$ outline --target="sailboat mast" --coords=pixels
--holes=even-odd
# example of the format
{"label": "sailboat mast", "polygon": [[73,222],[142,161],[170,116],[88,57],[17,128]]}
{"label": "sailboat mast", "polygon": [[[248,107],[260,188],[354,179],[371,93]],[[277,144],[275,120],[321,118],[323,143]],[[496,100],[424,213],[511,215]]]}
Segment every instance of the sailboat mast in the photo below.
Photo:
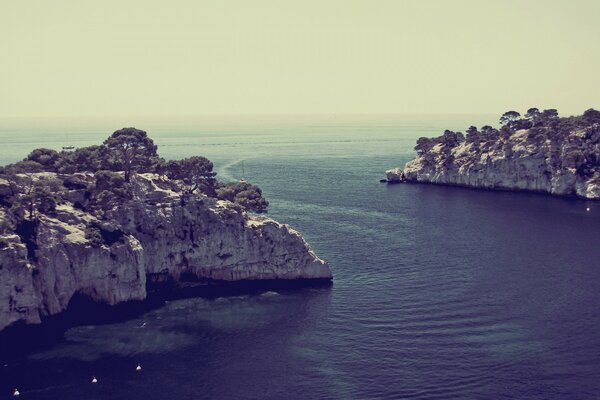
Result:
{"label": "sailboat mast", "polygon": [[247,182],[245,178],[245,173],[244,162],[242,159],[242,176],[240,180],[241,183],[245,183]]}

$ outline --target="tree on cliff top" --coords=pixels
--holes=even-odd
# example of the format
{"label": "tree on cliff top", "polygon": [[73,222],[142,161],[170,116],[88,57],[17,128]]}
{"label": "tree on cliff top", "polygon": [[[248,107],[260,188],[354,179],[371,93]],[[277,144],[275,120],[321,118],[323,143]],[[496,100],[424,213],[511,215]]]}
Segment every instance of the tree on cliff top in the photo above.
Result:
{"label": "tree on cliff top", "polygon": [[534,126],[538,125],[542,117],[542,113],[540,112],[538,108],[533,107],[528,109],[526,115],[525,113],[525,118],[527,119],[531,122],[532,126]]}
{"label": "tree on cliff top", "polygon": [[212,197],[216,197],[216,193],[215,189],[216,183],[216,174],[213,170],[213,163],[204,157],[197,156],[191,157],[180,160],[167,162],[164,167],[166,175],[171,179],[180,180],[186,185],[189,192],[193,193],[198,190],[207,195]]}
{"label": "tree on cliff top", "polygon": [[158,160],[157,147],[152,140],[148,137],[146,132],[135,128],[125,128],[115,131],[103,144],[110,150],[109,161],[115,169],[125,171],[125,180],[129,183],[132,173],[152,171]]}
{"label": "tree on cliff top", "polygon": [[108,147],[97,145],[79,148],[74,151],[60,153],[60,158],[57,163],[56,167],[58,172],[63,173],[88,172],[94,172],[108,168],[108,160],[110,153]]}
{"label": "tree on cliff top", "polygon": [[542,113],[542,117],[547,120],[549,119],[558,118],[558,111],[555,109],[544,109]]}
{"label": "tree on cliff top", "polygon": [[520,113],[519,113],[515,111],[508,111],[503,114],[502,115],[499,120],[501,124],[501,125],[505,125],[510,127],[513,124],[520,118]]}
{"label": "tree on cliff top", "polygon": [[586,110],[583,114],[583,118],[587,121],[591,123],[600,123],[600,111],[591,108],[591,109]]}
{"label": "tree on cliff top", "polygon": [[435,140],[425,137],[421,137],[417,140],[417,144],[414,148],[417,152],[417,154],[421,155],[427,153],[436,144]]}
{"label": "tree on cliff top", "polygon": [[462,132],[456,132],[449,130],[445,130],[443,135],[442,136],[442,143],[447,147],[455,147],[457,146],[465,140],[463,135]]}
{"label": "tree on cliff top", "polygon": [[59,160],[60,156],[58,152],[54,150],[45,148],[39,148],[32,151],[24,161],[31,161],[39,163],[43,167],[45,171],[56,171],[56,165]]}
{"label": "tree on cliff top", "polygon": [[219,199],[223,200],[227,200],[240,205],[247,210],[259,213],[266,212],[269,204],[267,200],[262,196],[262,192],[260,188],[247,182],[234,182],[232,183],[220,184],[217,188],[217,194]]}

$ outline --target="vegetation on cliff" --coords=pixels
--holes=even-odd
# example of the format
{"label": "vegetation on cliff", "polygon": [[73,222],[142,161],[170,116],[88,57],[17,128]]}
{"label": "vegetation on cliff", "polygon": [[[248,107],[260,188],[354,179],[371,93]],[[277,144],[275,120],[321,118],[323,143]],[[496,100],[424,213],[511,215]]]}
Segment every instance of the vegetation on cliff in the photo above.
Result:
{"label": "vegetation on cliff", "polygon": [[[23,161],[0,167],[0,234],[22,231],[25,223],[36,220],[39,214],[53,215],[58,205],[69,200],[79,209],[101,219],[105,218],[107,212],[130,200],[132,196],[132,181],[139,173],[153,173],[167,176],[182,195],[203,195],[233,202],[242,210],[261,213],[267,211],[268,203],[257,186],[244,182],[225,183],[217,181],[212,162],[202,156],[166,161],[158,155],[157,147],[145,131],[133,128],[123,128],[115,132],[101,145],[79,148],[73,151],[59,151],[43,148],[33,150]],[[87,233],[98,243],[103,237],[95,226],[90,226]],[[28,230],[35,234],[35,225]]]}
{"label": "vegetation on cliff", "polygon": [[433,138],[420,137],[415,147],[418,156],[404,166],[403,175],[409,181],[427,182],[502,189],[516,189],[540,191],[563,195],[574,195],[589,198],[600,198],[600,111],[589,109],[579,116],[559,117],[557,110],[531,108],[522,116],[518,111],[509,111],[500,116],[500,129],[487,125],[480,128],[471,125],[464,133],[447,130],[440,136]]}
{"label": "vegetation on cliff", "polygon": [[[560,117],[556,109],[548,109],[540,111],[536,108],[530,108],[524,116],[514,110],[503,113],[499,120],[501,127],[497,129],[489,125],[485,125],[479,129],[471,125],[466,131],[466,135],[461,132],[456,132],[446,129],[441,136],[433,138],[422,137],[418,139],[415,148],[418,155],[425,154],[437,144],[442,144],[442,153],[448,153],[453,148],[462,143],[472,144],[473,152],[483,145],[488,147],[500,144],[521,129],[528,130],[528,137],[532,138],[534,142],[541,143],[547,140],[554,144],[558,144],[566,139],[572,131],[588,128],[591,130],[598,129],[597,125],[600,124],[600,111],[589,109],[580,116]],[[591,153],[589,163],[597,163],[596,154]],[[582,165],[587,160],[582,159]]]}

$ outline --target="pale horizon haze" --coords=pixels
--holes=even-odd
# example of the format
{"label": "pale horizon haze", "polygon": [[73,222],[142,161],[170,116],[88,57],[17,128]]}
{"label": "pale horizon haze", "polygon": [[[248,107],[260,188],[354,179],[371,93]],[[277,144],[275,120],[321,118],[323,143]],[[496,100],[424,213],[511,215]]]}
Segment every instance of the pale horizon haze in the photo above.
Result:
{"label": "pale horizon haze", "polygon": [[0,17],[0,118],[124,115],[149,115],[360,114],[499,113],[511,109],[523,112],[529,107],[557,108],[562,115],[580,113],[589,107],[600,108],[600,1],[431,0],[417,1],[312,0],[296,1],[266,0],[162,1],[148,0],[112,1],[2,1]]}

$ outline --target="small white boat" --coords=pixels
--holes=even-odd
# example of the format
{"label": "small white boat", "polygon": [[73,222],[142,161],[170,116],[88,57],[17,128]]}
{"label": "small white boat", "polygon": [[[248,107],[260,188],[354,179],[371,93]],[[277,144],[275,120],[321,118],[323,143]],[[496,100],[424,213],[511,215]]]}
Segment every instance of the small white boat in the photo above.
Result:
{"label": "small white boat", "polygon": [[142,368],[140,364],[138,364],[136,368],[136,371],[139,372],[143,369]]}
{"label": "small white boat", "polygon": [[[66,151],[69,150],[74,150],[75,148],[75,146],[71,145],[67,145],[62,147],[62,150]],[[66,137],[66,141],[68,144],[69,140],[69,136],[67,133]]]}
{"label": "small white boat", "polygon": [[96,377],[94,375],[93,378],[91,382],[93,383],[91,384],[95,384],[99,382],[98,381]]}
{"label": "small white boat", "polygon": [[16,397],[20,396],[20,393],[18,389],[16,387],[13,393],[13,396]]}

